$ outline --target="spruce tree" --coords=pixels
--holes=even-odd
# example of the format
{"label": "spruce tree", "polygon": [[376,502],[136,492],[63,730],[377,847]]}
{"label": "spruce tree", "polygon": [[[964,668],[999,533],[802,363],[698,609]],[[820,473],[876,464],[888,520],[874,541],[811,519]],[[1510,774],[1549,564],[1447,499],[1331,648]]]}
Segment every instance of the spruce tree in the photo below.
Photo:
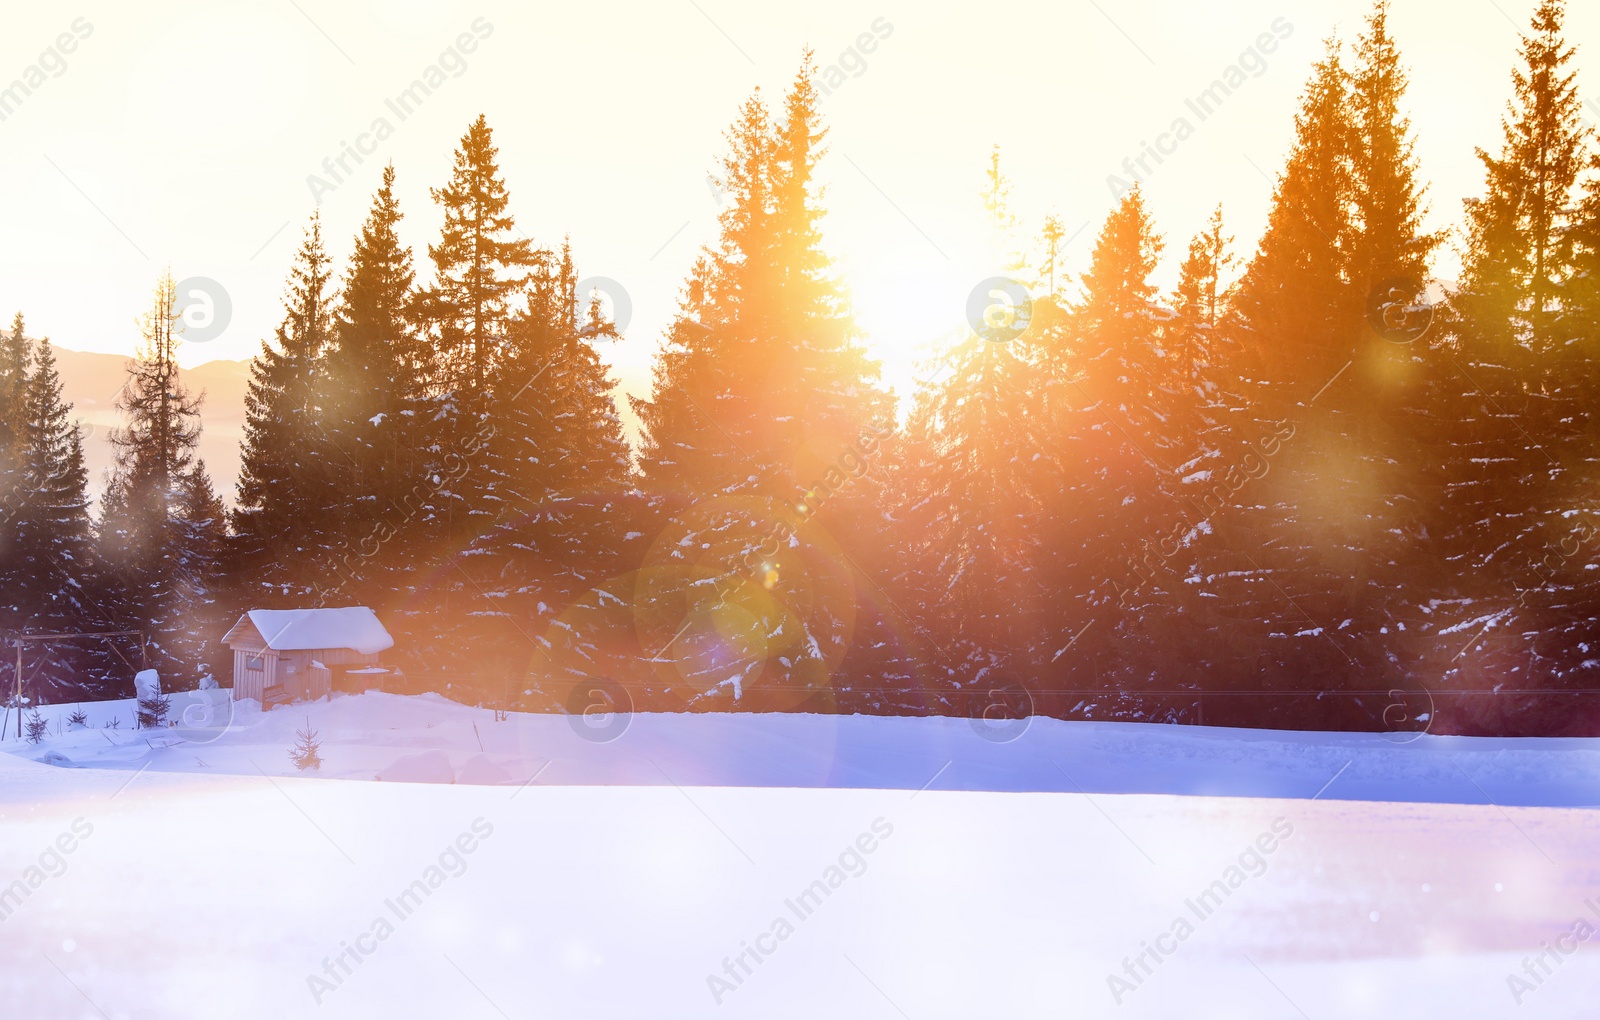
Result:
{"label": "spruce tree", "polygon": [[[1292,688],[1315,683],[1324,688],[1373,674],[1403,686],[1383,649],[1404,642],[1394,617],[1407,569],[1427,560],[1418,554],[1430,506],[1414,469],[1428,424],[1413,419],[1424,402],[1420,348],[1367,324],[1369,292],[1399,303],[1411,301],[1426,276],[1427,258],[1440,239],[1421,230],[1422,194],[1403,105],[1406,77],[1387,24],[1387,6],[1379,2],[1369,15],[1349,71],[1334,41],[1313,74],[1296,119],[1296,138],[1273,201],[1267,231],[1237,291],[1242,374],[1257,379],[1237,432],[1251,468],[1216,536],[1199,543],[1198,576],[1213,578],[1192,591],[1238,608],[1232,627],[1242,638],[1226,670],[1232,676]],[[1278,457],[1276,451],[1292,440],[1296,456]]]}
{"label": "spruce tree", "polygon": [[216,566],[207,546],[197,543],[187,515],[191,502],[185,495],[205,472],[194,455],[201,435],[200,398],[191,394],[180,378],[177,355],[182,336],[174,282],[169,271],[158,281],[151,307],[142,320],[142,340],[117,406],[126,422],[111,433],[117,459],[104,500],[99,529],[99,548],[115,583],[119,614],[127,626],[147,632],[154,666],[164,676],[181,680],[198,679],[207,641],[216,638],[191,578],[210,579]]}
{"label": "spruce tree", "polygon": [[14,315],[9,333],[0,337],[0,410],[0,437],[4,438],[7,450],[14,451],[21,442],[20,435],[21,410],[26,398],[30,351],[25,335],[24,315],[19,311]]}
{"label": "spruce tree", "polygon": [[50,341],[44,337],[36,345],[23,426],[23,473],[26,491],[20,509],[16,583],[33,604],[38,621],[52,623],[76,622],[91,616],[90,592],[94,584],[91,526],[81,431],[70,415],[73,406],[64,402],[63,387]]}
{"label": "spruce tree", "polygon": [[509,318],[510,302],[525,286],[536,257],[531,241],[516,234],[515,220],[509,211],[509,197],[497,163],[498,152],[485,117],[480,114],[463,136],[456,151],[450,179],[444,187],[432,189],[433,198],[442,208],[445,219],[439,243],[428,247],[437,279],[427,294],[428,312],[437,326],[439,347],[452,386],[460,391],[482,391],[491,375]]}
{"label": "spruce tree", "polygon": [[19,310],[14,316],[9,334],[0,338],[0,562],[9,562],[16,549],[18,520],[22,502],[26,494],[24,456],[26,445],[26,410],[28,402],[29,355],[23,315]]}
{"label": "spruce tree", "polygon": [[1163,349],[1173,363],[1163,374],[1164,388],[1170,395],[1173,427],[1193,438],[1192,450],[1206,449],[1227,441],[1222,437],[1235,423],[1231,420],[1246,403],[1237,373],[1242,366],[1230,330],[1223,327],[1229,308],[1229,288],[1224,278],[1236,261],[1229,248],[1235,240],[1225,232],[1220,204],[1213,212],[1204,229],[1192,238],[1179,269],[1179,277],[1172,299],[1173,318],[1165,325],[1168,340]]}
{"label": "spruce tree", "polygon": [[[9,544],[0,562],[0,602],[7,628],[22,631],[70,631],[107,626],[101,604],[103,593],[95,565],[81,434],[64,400],[53,349],[46,338],[36,344],[22,402],[9,417],[19,439],[17,489],[4,503]],[[28,667],[31,688],[56,701],[67,693],[99,692],[101,650],[71,645],[37,645],[38,656]]]}
{"label": "spruce tree", "polygon": [[1350,239],[1349,275],[1357,294],[1366,295],[1386,279],[1401,277],[1423,282],[1431,254],[1443,239],[1441,234],[1421,228],[1425,209],[1409,119],[1401,108],[1409,81],[1393,37],[1388,32],[1388,1],[1379,0],[1368,16],[1364,33],[1358,38],[1350,84],[1352,181],[1355,216]]}
{"label": "spruce tree", "polygon": [[[1582,125],[1573,49],[1563,37],[1565,5],[1547,0],[1534,13],[1530,33],[1525,36],[1500,161],[1485,160],[1490,182],[1483,206],[1506,206],[1495,185],[1497,176],[1515,184],[1516,210],[1470,235],[1461,299],[1461,345],[1467,358],[1483,362],[1478,382],[1495,400],[1477,416],[1478,458],[1470,460],[1465,449],[1455,476],[1485,495],[1459,515],[1462,555],[1500,583],[1499,598],[1484,601],[1505,619],[1466,662],[1469,680],[1486,686],[1496,673],[1521,671],[1527,687],[1589,686],[1587,649],[1595,639],[1600,582],[1588,568],[1592,555],[1587,543],[1597,524],[1586,497],[1600,476],[1592,453],[1600,437],[1600,355],[1596,351],[1595,264],[1600,160],[1593,132]],[[1572,718],[1555,698],[1507,708],[1537,731],[1551,732]],[[1495,280],[1508,280],[1516,301],[1496,300]],[[1509,414],[1517,415],[1516,433],[1492,427]],[[1517,170],[1512,160],[1532,160],[1534,165]]]}
{"label": "spruce tree", "polygon": [[245,556],[259,568],[266,583],[297,599],[304,599],[326,570],[333,568],[338,539],[336,531],[336,479],[348,460],[330,436],[321,402],[330,390],[322,378],[326,352],[334,339],[331,263],[322,245],[319,216],[313,215],[289,278],[284,301],[285,314],[272,342],[265,342],[251,366],[237,503],[232,520]]}
{"label": "spruce tree", "polygon": [[342,601],[386,601],[385,591],[399,582],[392,570],[400,558],[392,548],[376,555],[370,552],[372,531],[388,523],[408,536],[391,542],[412,547],[417,558],[426,556],[427,538],[405,501],[438,458],[427,454],[428,385],[433,351],[419,339],[415,322],[415,279],[411,251],[400,242],[396,229],[402,217],[394,191],[394,169],[386,166],[381,185],[357,238],[333,319],[333,341],[320,359],[318,385],[323,425],[339,470],[338,510],[333,545],[338,564],[322,595]]}
{"label": "spruce tree", "polygon": [[[696,263],[656,370],[651,398],[635,401],[645,432],[640,464],[646,487],[688,505],[660,540],[638,607],[645,616],[640,632],[670,648],[661,673],[693,697],[712,695],[709,704],[762,683],[822,692],[849,647],[849,619],[855,615],[847,560],[817,552],[838,542],[832,532],[839,524],[801,510],[819,482],[840,496],[836,508],[862,491],[836,465],[872,424],[886,421],[889,405],[821,247],[815,166],[823,149],[813,62],[808,54],[785,98],[782,115],[775,125],[758,91],[744,104],[731,130],[719,180],[731,201],[721,215],[721,237]],[[773,544],[773,533],[795,535]],[[763,562],[759,578],[748,564]]]}
{"label": "spruce tree", "polygon": [[216,642],[234,620],[223,597],[227,548],[226,511],[213,486],[203,460],[198,458],[179,476],[173,507],[177,540],[173,558],[172,593],[185,625],[185,651],[195,658],[185,661],[184,678],[197,681],[217,670],[230,653]]}
{"label": "spruce tree", "polygon": [[946,356],[950,367],[936,383],[918,393],[894,467],[889,500],[902,559],[893,587],[898,603],[913,613],[920,654],[933,665],[933,695],[954,708],[973,708],[957,691],[1005,682],[1018,683],[1032,674],[1029,652],[1040,630],[1073,608],[1048,599],[1045,516],[1059,485],[1057,451],[1040,404],[1039,369],[1022,339],[1000,344],[972,334]]}
{"label": "spruce tree", "polygon": [[1241,318],[1241,339],[1266,376],[1257,399],[1269,401],[1275,413],[1291,405],[1296,387],[1316,386],[1346,359],[1362,303],[1348,280],[1355,184],[1350,155],[1352,129],[1348,79],[1337,39],[1329,39],[1323,59],[1316,64],[1295,118],[1295,137],[1287,162],[1276,182],[1266,230],[1241,280],[1235,304]]}
{"label": "spruce tree", "polygon": [[[632,632],[631,620],[617,614],[620,599],[601,595],[601,586],[626,570],[620,558],[624,535],[636,524],[630,453],[610,390],[614,385],[596,347],[619,337],[614,324],[604,318],[596,294],[581,311],[577,268],[566,243],[559,257],[540,260],[524,307],[508,327],[507,350],[496,369],[490,431],[469,459],[473,470],[495,472],[494,520],[459,559],[460,597],[475,605],[473,632],[498,638],[497,647],[521,655],[496,667],[506,673],[524,668],[546,680],[621,675],[634,664],[626,661],[631,641],[618,648],[607,636]],[[534,637],[536,659],[529,665],[527,639]]]}
{"label": "spruce tree", "polygon": [[517,297],[526,289],[534,266],[545,256],[516,227],[491,130],[482,114],[469,127],[456,148],[450,180],[431,194],[445,216],[439,243],[428,246],[436,277],[419,295],[418,306],[436,364],[435,401],[427,415],[427,444],[444,457],[471,458],[471,470],[441,473],[439,460],[428,466],[428,478],[452,477],[451,484],[433,484],[426,499],[433,505],[434,526],[450,548],[460,550],[492,529],[504,509],[505,472],[496,459],[477,452],[486,437],[494,433],[493,406],[499,397],[490,390],[511,350],[509,333]]}
{"label": "spruce tree", "polygon": [[1149,638],[1138,630],[1138,620],[1157,613],[1176,582],[1167,564],[1140,554],[1148,538],[1164,533],[1182,519],[1185,508],[1175,495],[1183,479],[1177,468],[1194,457],[1189,440],[1176,425],[1177,387],[1174,352],[1181,344],[1173,312],[1160,304],[1152,276],[1163,247],[1137,186],[1109,214],[1098,235],[1089,266],[1081,276],[1083,295],[1046,346],[1055,353],[1049,408],[1060,481],[1049,498],[1049,583],[1062,599],[1062,621],[1048,634],[1051,659],[1086,622],[1098,624],[1074,646],[1066,675],[1136,687],[1150,666]]}
{"label": "spruce tree", "polygon": [[1571,273],[1574,190],[1586,159],[1581,101],[1571,63],[1574,51],[1563,36],[1565,5],[1561,0],[1542,0],[1519,49],[1524,65],[1513,70],[1513,95],[1502,123],[1503,138],[1499,154],[1476,150],[1486,172],[1486,194],[1467,202],[1468,242],[1458,304],[1470,321],[1475,345],[1518,343],[1542,354],[1559,346],[1563,338],[1557,332],[1563,286]]}
{"label": "spruce tree", "polygon": [[742,385],[734,373],[751,359],[743,351],[754,342],[737,334],[762,332],[763,318],[771,314],[770,241],[771,138],[768,110],[758,91],[742,106],[739,117],[727,134],[730,151],[724,158],[719,183],[725,193],[719,244],[701,255],[691,271],[677,318],[669,327],[663,351],[655,363],[651,398],[632,400],[643,426],[640,468],[646,486],[656,492],[732,494],[759,490],[765,483],[760,460],[752,464],[740,444],[756,439],[749,380]]}
{"label": "spruce tree", "polygon": [[[1452,297],[1449,348],[1456,374],[1441,373],[1441,413],[1455,421],[1444,471],[1451,495],[1444,537],[1446,556],[1462,567],[1455,588],[1459,616],[1439,623],[1478,630],[1480,616],[1499,616],[1500,624],[1467,655],[1441,641],[1434,654],[1454,686],[1491,686],[1504,675],[1521,674],[1518,686],[1535,687],[1576,664],[1550,648],[1584,643],[1594,600],[1581,561],[1551,552],[1567,546],[1585,486],[1592,484],[1595,382],[1592,328],[1581,316],[1583,237],[1578,179],[1590,156],[1572,59],[1574,50],[1563,37],[1564,3],[1542,0],[1522,41],[1498,153],[1477,151],[1485,171],[1485,193],[1467,202],[1466,247],[1459,290]],[[1521,634],[1551,634],[1543,652]],[[1525,676],[1537,662],[1541,676]]]}
{"label": "spruce tree", "polygon": [[1346,384],[1361,395],[1357,401],[1338,402],[1340,439],[1348,455],[1327,461],[1331,469],[1342,461],[1352,504],[1345,518],[1364,521],[1360,553],[1349,562],[1341,619],[1352,641],[1402,654],[1383,656],[1392,683],[1409,685],[1418,668],[1408,644],[1432,622],[1416,609],[1415,588],[1434,589],[1441,580],[1439,534],[1446,489],[1439,469],[1449,438],[1439,427],[1437,392],[1430,380],[1455,371],[1434,347],[1440,335],[1428,328],[1432,312],[1424,310],[1431,258],[1444,234],[1423,229],[1425,186],[1420,182],[1410,122],[1404,111],[1408,77],[1388,25],[1388,3],[1380,0],[1370,12],[1356,46],[1351,81],[1354,205],[1349,274],[1354,291],[1364,302],[1370,329],[1358,329]]}
{"label": "spruce tree", "polygon": [[590,296],[577,294],[578,272],[566,243],[559,259],[541,268],[526,309],[510,327],[514,340],[497,382],[494,446],[507,476],[502,524],[515,530],[554,567],[585,578],[615,545],[599,509],[631,488],[631,457],[611,392],[614,385],[595,345],[615,340],[619,335],[594,302],[580,313],[579,302]]}

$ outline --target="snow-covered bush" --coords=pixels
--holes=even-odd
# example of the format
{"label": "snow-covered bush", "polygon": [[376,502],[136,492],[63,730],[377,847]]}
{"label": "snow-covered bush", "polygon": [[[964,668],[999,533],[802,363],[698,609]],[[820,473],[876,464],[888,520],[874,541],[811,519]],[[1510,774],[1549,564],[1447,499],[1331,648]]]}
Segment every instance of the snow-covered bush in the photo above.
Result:
{"label": "snow-covered bush", "polygon": [[136,715],[139,726],[143,728],[156,728],[162,724],[170,708],[170,699],[160,693],[159,675],[155,669],[141,671],[135,675],[136,694],[138,698]]}
{"label": "snow-covered bush", "polygon": [[136,697],[140,700],[152,699],[160,695],[160,686],[159,673],[153,669],[145,669],[136,673],[134,680],[136,691]]}

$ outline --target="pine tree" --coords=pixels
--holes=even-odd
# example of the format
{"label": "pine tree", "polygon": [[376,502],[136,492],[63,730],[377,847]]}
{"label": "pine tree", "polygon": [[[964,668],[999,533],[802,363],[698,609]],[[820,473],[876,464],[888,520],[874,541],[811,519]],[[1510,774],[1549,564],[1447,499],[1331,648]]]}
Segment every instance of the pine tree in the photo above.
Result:
{"label": "pine tree", "polygon": [[456,149],[450,181],[431,192],[445,215],[440,241],[427,249],[435,267],[435,281],[419,295],[418,308],[433,348],[437,372],[433,387],[437,398],[427,414],[425,442],[443,457],[472,458],[470,471],[442,472],[439,460],[425,467],[430,479],[452,478],[452,482],[428,487],[434,527],[448,548],[459,551],[492,530],[505,508],[503,465],[477,452],[496,427],[492,408],[498,398],[490,389],[511,352],[509,335],[516,297],[526,290],[534,267],[546,256],[517,230],[487,120],[481,114],[469,127]]}
{"label": "pine tree", "polygon": [[[1138,630],[1140,615],[1158,613],[1174,582],[1161,558],[1143,555],[1145,545],[1183,519],[1187,507],[1176,497],[1185,473],[1178,467],[1196,459],[1191,439],[1177,427],[1175,409],[1183,398],[1173,348],[1180,346],[1174,313],[1160,304],[1151,278],[1163,247],[1137,186],[1123,197],[1099,231],[1089,267],[1082,275],[1083,297],[1041,346],[1051,352],[1047,404],[1058,478],[1047,499],[1047,588],[1056,593],[1061,615],[1040,641],[1041,667],[1072,645],[1066,676],[1136,687],[1153,664],[1149,638]],[[1091,630],[1073,645],[1074,635],[1092,621]]]}
{"label": "pine tree", "polygon": [[[1419,232],[1421,201],[1403,102],[1405,78],[1381,2],[1370,15],[1348,72],[1337,42],[1330,40],[1301,101],[1293,147],[1278,183],[1266,233],[1236,292],[1239,374],[1250,381],[1234,433],[1239,443],[1217,468],[1227,467],[1223,513],[1208,519],[1213,536],[1196,542],[1191,596],[1230,610],[1218,624],[1237,638],[1214,655],[1223,682],[1327,688],[1366,671],[1380,675],[1389,670],[1380,653],[1394,577],[1389,567],[1372,576],[1373,564],[1389,564],[1395,514],[1417,507],[1391,451],[1408,433],[1396,422],[1414,401],[1403,386],[1416,354],[1382,338],[1364,323],[1367,290],[1393,275],[1425,276],[1426,258],[1438,239]],[[1293,711],[1284,701],[1251,708],[1252,712]],[[1292,439],[1295,457],[1277,456]],[[1359,403],[1347,398],[1353,387],[1363,394]]]}
{"label": "pine tree", "polygon": [[186,514],[190,501],[184,493],[198,485],[205,472],[195,456],[200,436],[200,398],[190,394],[180,378],[177,355],[181,339],[174,281],[169,271],[158,282],[151,307],[142,320],[142,340],[117,406],[126,422],[111,434],[118,458],[104,498],[98,545],[116,584],[120,615],[128,629],[141,629],[151,636],[152,665],[165,677],[198,678],[206,641],[213,638],[191,579],[209,579],[216,569],[205,548],[197,545]]}
{"label": "pine tree", "polygon": [[[1425,187],[1420,183],[1410,123],[1403,110],[1408,80],[1395,40],[1389,33],[1387,0],[1378,0],[1357,43],[1350,84],[1354,219],[1351,234],[1349,273],[1353,290],[1365,303],[1370,330],[1357,330],[1347,384],[1362,396],[1340,405],[1338,440],[1313,442],[1350,451],[1327,465],[1344,464],[1350,508],[1339,529],[1362,532],[1359,555],[1351,557],[1340,616],[1352,641],[1403,653],[1389,680],[1405,684],[1416,667],[1408,644],[1432,622],[1415,608],[1415,587],[1438,581],[1440,510],[1448,495],[1438,470],[1448,438],[1437,426],[1438,394],[1429,379],[1456,374],[1432,347],[1439,335],[1426,330],[1432,313],[1422,310],[1431,258],[1444,234],[1423,229]],[[1332,478],[1322,479],[1322,493],[1330,491]],[[1364,522],[1353,529],[1344,526],[1352,519]],[[1385,626],[1391,631],[1387,640],[1378,640]]]}
{"label": "pine tree", "polygon": [[1585,161],[1582,106],[1571,64],[1574,51],[1562,36],[1565,13],[1563,0],[1542,0],[1532,20],[1532,33],[1523,35],[1520,51],[1525,66],[1513,70],[1514,97],[1508,104],[1509,119],[1502,119],[1503,141],[1498,155],[1476,150],[1486,172],[1486,195],[1467,202],[1468,242],[1458,304],[1479,344],[1525,343],[1541,354],[1558,346],[1562,338],[1556,335],[1563,286],[1572,271],[1572,225],[1575,186]]}
{"label": "pine tree", "polygon": [[970,707],[956,691],[1016,681],[1031,675],[1029,652],[1042,625],[1049,625],[1070,607],[1052,604],[1045,586],[1046,534],[1043,519],[1057,492],[1057,452],[1040,404],[1039,367],[1021,339],[999,344],[973,334],[947,356],[951,370],[917,396],[893,474],[890,504],[903,558],[894,585],[899,604],[912,608],[921,655],[934,664],[934,695],[957,709]]}
{"label": "pine tree", "polygon": [[329,435],[321,402],[331,388],[322,380],[325,355],[335,336],[330,261],[322,245],[319,216],[314,214],[291,271],[284,300],[285,314],[272,342],[265,342],[251,366],[237,503],[232,522],[246,556],[258,563],[269,585],[292,587],[302,599],[334,563],[337,544],[335,480],[347,462]]}
{"label": "pine tree", "polygon": [[480,115],[462,138],[455,154],[451,178],[444,187],[432,189],[432,196],[444,210],[445,222],[439,243],[428,248],[436,270],[436,284],[427,294],[429,313],[438,326],[440,348],[452,386],[461,391],[482,391],[490,377],[509,317],[509,301],[526,286],[536,255],[529,239],[509,236],[516,231],[515,219],[509,212],[509,197],[497,163],[498,152],[485,117]]}
{"label": "pine tree", "polygon": [[91,524],[81,431],[70,417],[71,405],[66,404],[52,346],[46,337],[38,342],[27,393],[23,461],[24,492],[18,516],[20,536],[14,583],[32,604],[37,622],[44,624],[77,622],[91,615],[90,592],[94,586]]}
{"label": "pine tree", "polygon": [[[36,344],[22,401],[11,421],[19,440],[17,488],[4,504],[9,545],[0,562],[0,609],[9,629],[36,631],[73,631],[92,623],[105,624],[100,603],[103,594],[94,559],[81,434],[63,397],[53,349],[46,338]],[[97,650],[71,646],[42,645],[39,659],[28,667],[30,686],[55,700],[66,692],[97,691],[101,681]]]}
{"label": "pine tree", "polygon": [[[323,597],[330,597],[337,587],[340,601],[386,601],[381,591],[397,583],[390,571],[395,555],[371,555],[361,547],[381,521],[404,525],[408,537],[400,541],[422,558],[429,542],[413,518],[406,520],[405,499],[436,459],[423,452],[430,442],[425,425],[432,351],[420,341],[414,321],[415,280],[411,251],[398,240],[397,227],[402,217],[394,191],[393,165],[385,169],[381,186],[356,241],[334,317],[332,342],[320,359],[317,387],[325,432],[340,473],[337,521],[333,524],[338,565]],[[353,582],[363,594],[344,590]]]}
{"label": "pine tree", "polygon": [[[646,567],[653,579],[642,594],[643,632],[671,648],[665,675],[694,696],[770,683],[820,690],[847,650],[849,569],[815,552],[835,540],[830,528],[801,510],[817,480],[834,479],[828,490],[860,492],[834,464],[873,423],[887,420],[888,405],[821,247],[815,166],[823,151],[813,62],[808,54],[785,98],[783,116],[775,126],[758,91],[744,104],[731,130],[719,182],[727,192],[719,242],[696,263],[656,370],[651,399],[634,401],[646,432],[639,462],[647,488],[691,504],[657,543],[662,558]],[[797,532],[769,556],[775,530]],[[760,581],[747,564],[759,559],[766,564]],[[738,650],[731,658],[717,651],[731,641]]]}
{"label": "pine tree", "polygon": [[631,488],[631,458],[619,416],[610,394],[614,384],[594,345],[619,336],[594,302],[580,320],[577,273],[568,244],[563,246],[560,262],[540,269],[540,285],[511,329],[515,340],[496,387],[498,397],[495,444],[507,469],[505,524],[521,529],[541,520],[540,539],[524,536],[550,563],[572,569],[615,546],[596,510]]}
{"label": "pine tree", "polygon": [[[1459,289],[1451,299],[1451,335],[1442,351],[1452,364],[1437,371],[1440,415],[1453,423],[1443,470],[1450,495],[1442,540],[1448,561],[1462,566],[1450,589],[1457,612],[1440,622],[1441,629],[1478,631],[1484,618],[1498,619],[1492,633],[1463,655],[1458,632],[1431,653],[1454,687],[1489,687],[1515,673],[1520,687],[1535,687],[1577,666],[1563,651],[1592,640],[1593,585],[1583,574],[1581,563],[1551,552],[1565,546],[1583,504],[1582,492],[1595,476],[1591,453],[1596,436],[1593,325],[1581,316],[1582,206],[1576,184],[1590,156],[1572,60],[1574,50],[1563,37],[1564,3],[1542,0],[1522,41],[1498,154],[1477,150],[1485,171],[1485,192],[1466,203],[1466,247]],[[1527,634],[1548,634],[1546,641],[1528,641]]]}
{"label": "pine tree", "polygon": [[174,509],[177,537],[172,576],[173,595],[186,626],[187,652],[195,657],[186,661],[183,677],[197,681],[216,670],[216,661],[206,662],[206,656],[228,656],[228,651],[213,644],[234,621],[222,596],[227,549],[226,511],[213,486],[203,460],[198,458],[179,477]]}
{"label": "pine tree", "polygon": [[321,739],[317,731],[312,728],[308,717],[305,728],[296,731],[296,741],[287,754],[297,769],[304,771],[308,769],[319,770],[322,760],[320,755]]}
{"label": "pine tree", "polygon": [[[611,675],[604,636],[612,624],[604,607],[572,607],[597,585],[621,573],[620,545],[633,513],[630,453],[610,390],[614,384],[595,346],[619,336],[593,296],[585,318],[579,315],[578,273],[567,244],[558,260],[546,259],[536,268],[527,306],[508,327],[507,349],[493,379],[492,429],[470,459],[473,470],[495,474],[495,518],[457,563],[466,582],[459,595],[477,605],[475,631],[498,638],[497,646],[520,656],[495,668],[504,671],[527,669],[554,681],[569,673]],[[534,635],[541,658],[530,668],[525,639]],[[556,616],[581,613],[581,626],[570,618],[552,626]]]}
{"label": "pine tree", "polygon": [[1348,355],[1361,305],[1350,284],[1349,273],[1355,182],[1350,155],[1352,130],[1348,80],[1337,40],[1329,39],[1323,59],[1316,64],[1295,118],[1295,139],[1286,164],[1276,182],[1266,230],[1240,284],[1235,305],[1241,317],[1241,338],[1270,381],[1257,399],[1269,400],[1275,411],[1287,408],[1296,389],[1326,378]]}
{"label": "pine tree", "polygon": [[1422,283],[1431,254],[1442,241],[1442,234],[1422,230],[1424,188],[1420,185],[1410,122],[1401,107],[1409,81],[1394,40],[1388,33],[1388,0],[1377,0],[1356,46],[1356,64],[1350,80],[1352,181],[1355,216],[1350,242],[1349,274],[1356,293],[1366,295],[1385,280],[1401,276]]}
{"label": "pine tree", "polygon": [[26,494],[24,456],[26,442],[25,429],[28,387],[29,357],[23,316],[19,310],[14,317],[9,335],[0,337],[0,563],[10,563],[17,552],[19,515]]}
{"label": "pine tree", "polygon": [[[643,427],[640,467],[646,487],[657,492],[736,494],[760,489],[764,482],[737,444],[754,433],[748,381],[740,385],[733,372],[749,359],[740,350],[751,342],[735,333],[763,333],[761,318],[770,313],[773,282],[762,273],[770,268],[771,143],[768,111],[758,92],[742,106],[739,118],[728,133],[729,153],[724,159],[719,184],[725,192],[719,245],[698,258],[688,280],[678,316],[669,328],[664,348],[655,365],[651,399],[632,398]],[[721,438],[718,431],[731,431],[730,438]]]}

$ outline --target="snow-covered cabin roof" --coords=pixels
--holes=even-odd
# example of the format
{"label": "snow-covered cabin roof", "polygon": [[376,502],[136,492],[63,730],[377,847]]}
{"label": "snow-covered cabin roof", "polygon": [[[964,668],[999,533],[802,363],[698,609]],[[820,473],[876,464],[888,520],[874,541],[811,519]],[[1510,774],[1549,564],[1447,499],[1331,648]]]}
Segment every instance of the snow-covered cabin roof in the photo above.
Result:
{"label": "snow-covered cabin roof", "polygon": [[231,645],[246,636],[243,629],[247,624],[257,632],[267,648],[279,651],[331,649],[348,649],[364,655],[374,655],[393,646],[395,642],[370,608],[358,607],[282,610],[253,610],[246,612],[224,638],[224,644]]}

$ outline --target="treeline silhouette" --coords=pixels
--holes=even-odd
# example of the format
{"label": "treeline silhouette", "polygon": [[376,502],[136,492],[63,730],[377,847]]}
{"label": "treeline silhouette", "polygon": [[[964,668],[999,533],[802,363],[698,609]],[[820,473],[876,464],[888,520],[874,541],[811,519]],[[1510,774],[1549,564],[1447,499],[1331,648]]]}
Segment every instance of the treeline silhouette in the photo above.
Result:
{"label": "treeline silhouette", "polygon": [[[120,406],[119,461],[97,516],[91,518],[80,445],[46,342],[27,344],[20,315],[0,351],[0,631],[146,629],[161,673],[181,686],[226,661],[215,641],[244,608],[370,604],[398,635],[393,660],[454,696],[509,707],[1047,715],[1223,724],[1512,733],[1600,733],[1600,591],[1594,554],[1600,530],[1600,148],[1584,124],[1560,0],[1543,0],[1523,38],[1499,142],[1477,152],[1486,183],[1463,211],[1461,278],[1440,291],[1427,274],[1447,235],[1423,229],[1426,200],[1405,108],[1406,72],[1380,1],[1352,44],[1330,39],[1303,93],[1263,237],[1238,267],[1220,209],[1184,250],[1173,294],[1150,282],[1165,248],[1137,186],[1119,199],[1082,268],[1064,264],[1060,222],[1043,223],[1036,256],[996,268],[1025,296],[1019,307],[990,307],[928,373],[902,425],[826,255],[816,169],[826,150],[810,53],[774,109],[757,92],[738,109],[715,179],[726,194],[719,239],[696,260],[638,413],[643,442],[630,451],[598,347],[618,335],[563,245],[540,246],[517,230],[489,126],[481,116],[462,136],[448,181],[431,192],[444,220],[425,278],[400,238],[391,165],[345,265],[335,266],[314,215],[289,274],[282,323],[254,361],[237,507],[225,514],[194,451],[199,407],[175,379],[178,316],[170,278],[159,284]],[[29,690],[47,700],[125,693],[125,649],[61,643],[29,651]],[[997,153],[985,202],[998,230],[1012,226]]]}

